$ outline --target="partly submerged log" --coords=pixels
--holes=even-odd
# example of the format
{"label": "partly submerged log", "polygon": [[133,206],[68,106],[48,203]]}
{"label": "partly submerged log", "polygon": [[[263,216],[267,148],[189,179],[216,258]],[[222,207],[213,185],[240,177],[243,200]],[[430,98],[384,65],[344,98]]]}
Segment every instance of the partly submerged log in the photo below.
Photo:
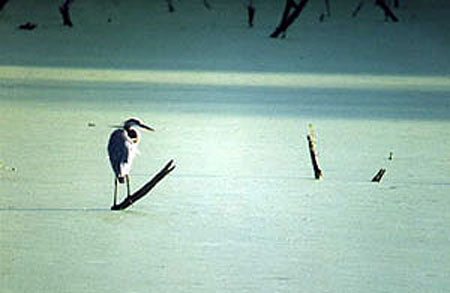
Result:
{"label": "partly submerged log", "polygon": [[171,172],[175,169],[175,165],[173,160],[170,160],[154,177],[138,190],[126,198],[120,203],[111,207],[111,210],[123,210],[127,208],[140,199],[150,192],[156,185],[160,181]]}
{"label": "partly submerged log", "polygon": [[371,181],[374,182],[380,182],[382,178],[386,171],[386,169],[381,168],[377,173],[372,179]]}

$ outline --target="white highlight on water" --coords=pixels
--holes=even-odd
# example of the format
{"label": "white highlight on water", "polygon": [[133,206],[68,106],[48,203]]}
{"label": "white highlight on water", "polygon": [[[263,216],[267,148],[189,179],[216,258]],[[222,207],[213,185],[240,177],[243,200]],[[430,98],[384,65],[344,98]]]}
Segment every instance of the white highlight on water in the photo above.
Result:
{"label": "white highlight on water", "polygon": [[117,82],[130,83],[181,85],[226,86],[303,88],[332,88],[355,89],[384,89],[389,90],[398,89],[450,91],[450,76],[383,75],[371,74],[338,74],[304,73],[246,72],[207,71],[185,70],[181,71],[167,70],[136,70],[52,67],[10,66],[0,66],[0,79],[4,80],[28,82],[39,81],[90,82],[119,83]]}

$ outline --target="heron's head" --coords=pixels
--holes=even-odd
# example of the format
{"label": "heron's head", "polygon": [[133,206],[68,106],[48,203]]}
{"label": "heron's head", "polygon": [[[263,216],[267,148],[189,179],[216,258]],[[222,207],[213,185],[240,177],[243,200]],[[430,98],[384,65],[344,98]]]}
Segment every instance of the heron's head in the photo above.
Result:
{"label": "heron's head", "polygon": [[143,129],[150,131],[154,131],[155,130],[151,127],[145,124],[141,119],[137,118],[131,118],[127,120],[124,123],[123,127],[127,129],[128,128],[135,126],[137,126]]}

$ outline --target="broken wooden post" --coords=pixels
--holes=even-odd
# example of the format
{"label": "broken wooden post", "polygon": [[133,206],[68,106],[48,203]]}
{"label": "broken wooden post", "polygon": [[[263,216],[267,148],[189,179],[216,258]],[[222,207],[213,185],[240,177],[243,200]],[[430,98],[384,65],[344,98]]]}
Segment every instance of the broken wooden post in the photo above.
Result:
{"label": "broken wooden post", "polygon": [[62,16],[63,20],[63,25],[66,26],[72,27],[73,25],[72,20],[71,22],[70,11],[69,13],[70,6],[73,2],[75,0],[65,0],[63,4],[59,7],[59,10]]}
{"label": "broken wooden post", "polygon": [[323,176],[322,171],[319,166],[317,156],[315,149],[315,135],[311,124],[309,125],[310,129],[310,133],[307,137],[310,155],[313,168],[314,172],[315,179],[320,180]]}
{"label": "broken wooden post", "polygon": [[372,179],[371,181],[374,182],[380,182],[382,178],[386,171],[387,170],[383,168],[382,167]]}
{"label": "broken wooden post", "polygon": [[159,181],[160,181],[171,172],[175,169],[174,161],[170,160],[154,177],[138,190],[129,196],[125,198],[122,202],[116,205],[111,206],[111,210],[124,210],[143,197],[153,189]]}

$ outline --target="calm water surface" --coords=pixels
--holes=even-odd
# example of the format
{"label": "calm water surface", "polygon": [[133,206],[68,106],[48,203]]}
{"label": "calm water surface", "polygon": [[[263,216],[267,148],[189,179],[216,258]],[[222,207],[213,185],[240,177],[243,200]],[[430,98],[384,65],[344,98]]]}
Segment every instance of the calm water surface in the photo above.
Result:
{"label": "calm water surface", "polygon": [[[449,97],[442,93],[354,92],[263,90],[157,87],[122,87],[1,84],[0,97],[0,275],[2,292],[444,292],[450,289],[450,131]],[[138,157],[132,172],[132,187],[137,188],[170,159],[176,159],[177,169],[145,198],[125,212],[110,212],[113,179],[106,153],[106,143],[112,126],[130,117],[136,115],[157,129],[156,133],[144,133]],[[305,137],[308,123],[313,123],[317,134],[320,160],[326,178],[319,182],[313,181]],[[380,167],[388,170],[380,185],[369,181]],[[392,150],[395,160],[386,160]]]}

